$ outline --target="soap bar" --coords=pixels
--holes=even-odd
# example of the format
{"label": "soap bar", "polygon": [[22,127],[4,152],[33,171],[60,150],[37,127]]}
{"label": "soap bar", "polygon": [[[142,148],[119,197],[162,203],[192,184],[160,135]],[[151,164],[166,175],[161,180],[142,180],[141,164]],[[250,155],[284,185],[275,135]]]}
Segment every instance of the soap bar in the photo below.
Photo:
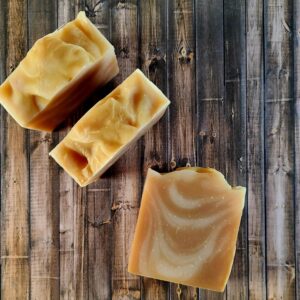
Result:
{"label": "soap bar", "polygon": [[91,108],[74,126],[65,138],[52,150],[50,154],[80,186],[85,186],[94,181],[100,176],[127,150],[130,145],[140,137],[161,118],[170,102],[160,90],[149,80],[145,76],[141,71],[137,69],[121,84],[108,95]]}
{"label": "soap bar", "polygon": [[19,65],[10,75],[0,87],[0,102],[4,107],[21,126],[32,129],[50,131],[56,127],[97,88],[103,85],[113,78],[119,71],[117,61],[113,47],[108,41],[87,18],[84,12],[80,12],[75,20],[68,23],[56,31],[43,37],[36,42]]}
{"label": "soap bar", "polygon": [[221,292],[225,287],[229,277],[235,253],[238,232],[243,209],[246,189],[242,187],[231,187],[220,172],[210,168],[189,167],[178,169],[172,173],[161,174],[151,169],[148,170],[133,242],[129,259],[128,272],[138,275]]}

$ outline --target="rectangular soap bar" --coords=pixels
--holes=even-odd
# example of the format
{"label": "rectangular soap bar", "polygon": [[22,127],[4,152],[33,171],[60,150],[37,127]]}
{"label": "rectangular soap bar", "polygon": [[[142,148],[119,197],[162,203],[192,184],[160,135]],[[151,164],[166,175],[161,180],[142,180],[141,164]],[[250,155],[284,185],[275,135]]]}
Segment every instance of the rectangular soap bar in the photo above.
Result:
{"label": "rectangular soap bar", "polygon": [[236,248],[237,237],[243,209],[246,189],[242,187],[231,187],[220,172],[209,168],[190,168],[178,169],[172,173],[161,174],[149,168],[144,188],[143,195],[130,256],[128,271],[133,274],[221,292],[224,290],[231,271]]}
{"label": "rectangular soap bar", "polygon": [[106,171],[128,148],[133,143],[161,118],[170,102],[160,90],[149,80],[145,76],[140,70],[136,70],[121,84],[108,95],[88,111],[74,126],[65,138],[52,150],[50,154],[80,186],[85,186],[94,181]]}
{"label": "rectangular soap bar", "polygon": [[68,23],[56,31],[43,37],[36,42],[26,56],[0,87],[0,102],[12,117],[23,127],[38,130],[52,131],[57,126],[97,88],[103,85],[113,78],[119,71],[117,61],[113,47],[108,41],[87,18],[84,12],[80,12],[75,20]]}

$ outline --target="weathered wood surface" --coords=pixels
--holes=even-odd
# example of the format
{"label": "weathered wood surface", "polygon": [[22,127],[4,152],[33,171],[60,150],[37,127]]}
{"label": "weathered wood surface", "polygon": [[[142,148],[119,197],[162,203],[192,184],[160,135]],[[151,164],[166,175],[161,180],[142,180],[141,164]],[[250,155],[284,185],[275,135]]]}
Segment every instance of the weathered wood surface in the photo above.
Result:
{"label": "weathered wood surface", "polygon": [[265,158],[265,171],[266,185],[265,192],[266,205],[267,263],[267,292],[269,298],[290,299],[295,296],[295,225],[294,190],[295,186],[294,175],[295,170],[294,161],[294,106],[294,97],[293,82],[294,78],[293,65],[293,53],[292,16],[293,10],[292,1],[285,0],[283,1],[269,1],[265,7],[265,42]]}
{"label": "weathered wood surface", "polygon": [[266,243],[265,238],[266,234],[265,225],[265,206],[264,173],[264,59],[263,55],[264,41],[264,29],[263,2],[259,0],[252,0],[247,3],[246,43],[247,43],[247,106],[247,162],[248,194],[248,250],[249,272],[249,299],[266,299]]}
{"label": "weathered wood surface", "polygon": [[[295,186],[295,193],[294,197],[295,201],[295,236],[299,235],[300,229],[300,167],[300,2],[296,1],[293,8],[294,14],[293,21],[293,25],[294,59],[294,90],[293,88],[294,96],[294,114],[295,128],[294,132],[295,142],[295,178],[294,182]],[[296,294],[299,298],[300,292],[300,240],[298,237],[295,241],[295,245],[296,249],[295,253],[296,257],[295,265],[296,287]]]}
{"label": "weathered wood surface", "polygon": [[[237,253],[228,285],[225,293],[217,293],[180,286],[182,299],[299,299],[300,295],[300,39],[300,3],[294,0],[224,0],[142,0],[69,0],[42,1],[0,0],[0,82],[17,66],[35,40],[72,19],[81,10],[85,10],[88,16],[114,45],[120,66],[120,74],[105,88],[97,92],[53,134],[48,134],[24,130],[1,108],[0,140],[1,160],[1,299],[177,299],[177,285],[130,275],[126,272],[128,255],[136,221],[143,182],[148,166],[164,171],[188,164],[214,167],[222,171],[232,184],[246,185],[248,189],[247,200],[237,246]],[[48,153],[66,134],[79,117],[99,99],[138,67],[169,96],[172,102],[169,110],[160,122],[156,125],[96,183],[82,189],[48,157]]]}

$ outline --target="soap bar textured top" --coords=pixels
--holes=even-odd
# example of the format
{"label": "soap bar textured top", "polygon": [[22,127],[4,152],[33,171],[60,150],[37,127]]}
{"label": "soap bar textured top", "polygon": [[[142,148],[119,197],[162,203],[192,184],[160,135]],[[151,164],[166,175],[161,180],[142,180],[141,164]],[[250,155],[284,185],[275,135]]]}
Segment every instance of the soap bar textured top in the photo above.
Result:
{"label": "soap bar textured top", "polygon": [[140,70],[136,70],[127,79],[108,95],[88,111],[74,126],[68,134],[54,150],[50,154],[76,181],[79,185],[84,186],[94,181],[102,174],[125,152],[132,142],[136,140],[141,136],[154,124],[158,121],[165,111],[170,102],[158,88],[149,80],[144,75]]}
{"label": "soap bar textured top", "polygon": [[167,174],[159,174],[149,168],[144,188],[140,210],[129,260],[129,272],[135,274],[162,280],[218,291],[224,291],[231,269],[236,248],[236,242],[243,209],[246,189],[242,187],[231,187],[220,172],[209,168],[183,168]]}
{"label": "soap bar textured top", "polygon": [[60,123],[90,94],[98,87],[105,84],[115,76],[119,71],[113,47],[88,19],[84,12],[80,12],[75,20],[68,23],[56,31],[38,40],[17,67],[0,87],[0,102],[21,126],[33,129],[51,131]]}

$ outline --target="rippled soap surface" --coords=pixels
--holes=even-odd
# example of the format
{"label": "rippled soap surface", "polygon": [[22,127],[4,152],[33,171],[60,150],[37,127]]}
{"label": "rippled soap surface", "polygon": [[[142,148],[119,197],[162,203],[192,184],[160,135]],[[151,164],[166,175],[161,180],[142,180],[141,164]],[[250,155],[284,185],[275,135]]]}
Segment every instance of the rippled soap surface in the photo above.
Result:
{"label": "rippled soap surface", "polygon": [[19,65],[3,84],[0,89],[0,99],[11,111],[16,119],[23,125],[24,125],[45,108],[58,93],[70,83],[83,69],[87,68],[101,58],[107,47],[107,42],[101,43],[99,37],[94,34],[91,23],[87,19],[83,13],[80,13],[77,18],[56,31],[43,37],[36,42]]}
{"label": "rippled soap surface", "polygon": [[187,168],[162,175],[149,169],[144,188],[139,216],[129,262],[129,272],[144,276],[197,287],[220,291],[224,289],[230,273],[235,251],[237,235],[244,204],[245,188],[239,187],[233,188],[227,183],[222,174],[213,169],[195,168]]}
{"label": "rippled soap surface", "polygon": [[95,105],[77,122],[69,133],[57,147],[51,153],[58,163],[66,169],[69,173],[79,184],[83,185],[92,180],[103,166],[113,159],[124,148],[128,146],[131,142],[144,128],[148,128],[151,122],[157,114],[165,110],[170,101],[138,70],[133,73],[121,84],[107,96]]}

